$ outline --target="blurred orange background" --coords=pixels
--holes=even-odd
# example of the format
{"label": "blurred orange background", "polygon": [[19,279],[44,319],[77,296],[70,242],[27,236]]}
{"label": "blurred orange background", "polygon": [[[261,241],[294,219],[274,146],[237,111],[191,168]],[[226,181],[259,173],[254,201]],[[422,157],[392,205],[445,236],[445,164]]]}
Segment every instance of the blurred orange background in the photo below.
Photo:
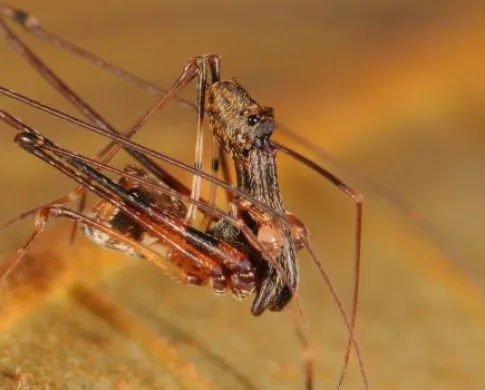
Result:
{"label": "blurred orange background", "polygon": [[[482,371],[485,347],[483,286],[485,277],[481,236],[485,223],[485,211],[482,204],[485,139],[483,135],[485,11],[481,2],[351,1],[183,2],[170,4],[146,0],[62,2],[25,0],[10,3],[34,14],[45,28],[160,86],[170,86],[190,57],[211,52],[222,55],[222,77],[235,77],[261,104],[274,107],[278,121],[338,159],[333,165],[277,133],[274,138],[296,148],[343,178],[365,196],[364,240],[358,335],[373,389],[485,389]],[[302,388],[301,360],[289,313],[251,317],[248,302],[239,303],[228,297],[215,297],[210,290],[180,286],[158,274],[153,266],[104,251],[80,238],[73,249],[67,244],[68,223],[53,227],[13,276],[2,306],[0,365],[0,385],[8,390],[25,383],[34,388],[114,388],[118,389],[239,388],[289,389]],[[354,211],[351,200],[297,162],[279,157],[280,180],[286,207],[308,224],[317,251],[349,305],[351,296]],[[120,129],[125,129],[154,101],[154,97],[23,33],[28,43],[84,98]],[[14,145],[14,131],[0,124],[1,162],[0,221],[6,221],[26,210],[52,200],[74,187],[72,182]],[[301,254],[301,296],[316,361],[316,389],[333,388],[341,366],[346,332],[330,296],[306,255]],[[135,140],[187,162],[193,158],[195,114],[173,104],[150,121]],[[70,113],[76,114],[5,42],[0,42],[0,84]],[[63,146],[92,156],[107,141],[1,97],[0,105]],[[27,221],[1,233],[0,252],[5,259],[24,242],[32,225]],[[431,234],[382,194],[384,190],[419,211],[435,232]],[[354,357],[345,388],[363,388]],[[195,88],[191,87],[181,95],[194,100]],[[206,136],[206,157],[210,155],[210,136]],[[121,156],[116,161],[118,167],[130,160]],[[177,172],[189,183],[191,176]],[[440,246],[432,236],[440,236]]]}

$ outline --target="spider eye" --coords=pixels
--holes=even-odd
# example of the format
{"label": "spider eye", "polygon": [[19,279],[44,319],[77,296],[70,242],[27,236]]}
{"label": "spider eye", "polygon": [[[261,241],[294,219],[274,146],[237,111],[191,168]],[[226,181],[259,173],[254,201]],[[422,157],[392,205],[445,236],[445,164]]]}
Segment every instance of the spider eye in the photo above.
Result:
{"label": "spider eye", "polygon": [[253,114],[248,117],[247,122],[249,126],[254,126],[261,122],[262,119],[261,116]]}

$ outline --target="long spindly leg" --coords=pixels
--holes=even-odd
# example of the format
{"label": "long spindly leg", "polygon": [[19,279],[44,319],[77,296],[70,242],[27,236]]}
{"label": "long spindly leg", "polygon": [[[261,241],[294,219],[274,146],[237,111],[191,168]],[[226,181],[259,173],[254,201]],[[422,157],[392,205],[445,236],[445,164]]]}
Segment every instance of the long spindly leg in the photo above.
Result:
{"label": "long spindly leg", "polygon": [[[90,106],[65,83],[26,45],[0,20],[0,33],[3,33],[7,40],[26,60],[40,74],[65,98],[92,123],[107,131],[117,134],[119,133],[113,126]],[[143,166],[151,172],[160,180],[177,189],[182,192],[187,190],[185,186],[147,157],[140,153],[130,150],[126,151]],[[79,186],[68,194],[49,203],[52,204],[66,203],[79,197],[81,197],[78,209],[81,213],[86,203],[86,195],[82,186]],[[12,17],[18,21],[22,20],[23,16],[22,12],[14,10],[8,6],[4,5],[0,5],[0,14],[6,15]],[[73,241],[77,230],[76,223],[74,223],[71,241]],[[113,147],[101,151],[97,156],[99,159]],[[105,161],[110,161],[108,157]]]}
{"label": "long spindly leg", "polygon": [[[0,31],[11,45],[17,50],[36,71],[45,78],[48,83],[64,97],[91,122],[99,127],[115,134],[119,133],[114,127],[79,96],[64,82],[26,45],[17,36],[13,31],[6,26],[4,22],[0,19]],[[39,37],[46,33],[45,37],[49,40],[49,35],[38,23],[36,19],[25,12],[4,4],[0,4],[0,16],[9,17],[33,33],[39,32]],[[186,187],[151,160],[142,154],[132,150],[127,150],[139,163],[151,172],[160,180],[166,182],[171,187],[176,189],[180,192],[188,191]],[[197,156],[201,155],[202,145],[201,146],[202,116],[199,114],[197,138]],[[114,155],[118,149],[113,149],[113,142],[98,153],[97,158],[101,158],[107,154]],[[217,60],[212,60],[212,56],[207,56],[213,78],[219,71]],[[73,199],[80,195],[84,198],[83,189],[79,187],[64,199]],[[199,100],[204,98],[203,90],[204,83],[199,82]],[[58,37],[53,37],[52,43],[62,45],[62,40]],[[138,126],[129,130],[131,136],[135,134],[141,124],[141,120]],[[193,186],[193,193],[197,191],[197,181]],[[89,54],[78,47],[78,53]],[[200,165],[201,156],[196,161],[196,166]],[[81,199],[81,210],[85,199]],[[109,155],[103,162],[109,162]],[[196,210],[191,210],[190,215],[194,214]],[[203,102],[198,105],[203,107]]]}
{"label": "long spindly leg", "polygon": [[[202,153],[202,128],[204,109],[204,102],[206,82],[206,61],[211,65],[211,72],[213,76],[218,73],[217,60],[213,60],[213,54],[202,57],[197,57],[189,61],[182,74],[169,91],[149,110],[135,123],[125,135],[127,138],[131,138],[142,126],[155,111],[159,108],[180,89],[184,87],[195,75],[196,71],[199,75],[197,105],[199,107],[197,125],[196,157],[195,164],[196,169],[201,169]],[[0,30],[12,45],[41,75],[88,119],[97,126],[112,133],[120,133],[84,101],[66,84],[7,27],[4,22],[0,20]],[[182,191],[186,190],[184,186],[147,157],[135,151],[128,151],[130,154],[162,181],[167,181],[169,186],[175,187]],[[56,203],[81,197],[79,209],[81,212],[86,201],[83,187],[78,187],[62,198],[50,203]],[[98,158],[104,157],[103,161],[107,162],[116,154],[120,146],[112,143],[98,154]],[[0,4],[0,13],[12,17],[18,21],[22,20],[26,15],[7,6]],[[200,193],[200,179],[194,175],[191,194],[194,199],[199,199]],[[191,204],[187,212],[186,221],[191,224],[196,211],[194,204]]]}
{"label": "long spindly leg", "polygon": [[292,239],[297,250],[306,249],[309,253],[330,290],[333,298],[341,315],[346,323],[349,334],[344,360],[338,383],[339,390],[343,383],[350,355],[350,350],[352,343],[354,346],[366,390],[369,388],[368,378],[363,361],[359,345],[356,340],[355,335],[355,324],[357,303],[355,297],[358,296],[358,285],[356,286],[355,279],[359,279],[359,273],[360,253],[356,253],[356,259],[359,255],[359,260],[355,262],[354,283],[354,294],[352,310],[352,316],[349,321],[345,312],[343,303],[332,282],[330,277],[324,268],[322,263],[318,258],[310,243],[308,231],[301,221],[291,214],[287,213],[288,221],[292,227]]}
{"label": "long spindly leg", "polygon": [[[201,171],[202,167],[203,142],[203,121],[205,110],[205,103],[207,67],[207,63],[212,65],[217,57],[216,55],[206,55],[201,57],[195,57],[188,61],[179,77],[168,91],[161,97],[157,101],[144,115],[140,117],[126,134],[126,138],[129,139],[142,127],[154,112],[160,108],[179,91],[185,87],[198,75],[197,90],[197,130],[195,160],[194,167],[196,171]],[[199,176],[194,175],[192,184],[191,197],[195,200],[200,199],[200,190],[201,180]],[[113,157],[122,146],[113,142],[106,148],[106,154],[103,161],[106,162]],[[196,206],[194,202],[189,205],[185,219],[186,223],[191,224],[194,219],[196,211]],[[211,66],[211,71],[213,76],[218,73],[218,67]]]}
{"label": "long spindly leg", "polygon": [[[35,210],[35,212],[25,213],[18,217],[15,221],[22,219],[32,214],[35,214],[34,230],[25,244],[15,253],[14,258],[5,272],[0,277],[0,281],[6,280],[8,276],[17,265],[28,250],[44,231],[47,226],[48,216],[61,217],[66,217],[81,223],[105,234],[120,243],[125,245],[138,253],[157,266],[163,274],[182,283],[202,285],[206,282],[202,273],[184,273],[182,268],[171,266],[167,263],[167,259],[162,259],[156,252],[121,234],[109,227],[82,214],[60,205],[49,205]],[[1,227],[2,229],[11,224],[9,222]]]}
{"label": "long spindly leg", "polygon": [[[330,181],[346,194],[353,199],[356,205],[356,219],[355,238],[354,271],[353,294],[352,307],[349,325],[349,336],[342,369],[338,386],[342,386],[348,364],[355,329],[356,315],[358,303],[361,259],[362,223],[363,197],[344,183],[337,177],[326,170],[300,155],[279,145],[279,150],[287,153],[318,172],[321,176]],[[284,238],[281,232],[281,227],[280,220],[272,218],[257,208],[249,201],[245,199],[241,200],[239,198],[236,202],[236,208],[239,212],[243,210],[247,211],[251,216],[259,224],[258,235],[259,241],[275,256],[279,255],[282,247]],[[323,265],[318,259],[310,244],[307,228],[297,218],[290,213],[286,213],[286,221],[290,226],[290,230],[294,244],[296,249],[306,248],[310,253],[320,272],[323,278],[327,283],[337,304],[342,315],[345,315],[345,311],[341,310],[342,304],[323,267]],[[364,367],[361,360],[357,345],[356,350],[358,355],[362,373],[366,386],[368,386],[367,378]]]}
{"label": "long spindly leg", "polygon": [[[0,86],[0,94],[14,99],[35,108],[54,116],[80,126],[86,126],[89,128],[91,125],[54,108],[50,107],[4,87]],[[154,174],[154,176],[168,187],[172,188],[181,194],[190,194],[190,190],[183,184],[176,179],[161,168],[159,172],[149,167],[152,166],[157,166],[155,162],[136,150],[126,147],[127,151],[134,156],[138,155],[150,162],[150,164],[144,163],[143,160],[139,160],[140,164]],[[36,133],[36,131],[29,128],[16,118],[9,114],[5,111],[0,109],[0,119],[19,131],[24,131]],[[73,190],[73,196],[67,195],[51,203],[63,203],[77,198],[76,190]],[[82,186],[78,186],[79,193],[83,193],[86,188]],[[101,131],[105,131],[101,128],[97,128]]]}
{"label": "long spindly leg", "polygon": [[[197,85],[197,123],[195,161],[194,165],[197,170],[202,169],[203,141],[203,128],[204,106],[207,70],[207,64],[209,64],[213,79],[219,79],[219,63],[216,55],[207,55],[202,57],[195,57],[188,61],[181,75],[167,92],[145,113],[137,120],[125,135],[128,139],[134,136],[154,112],[160,108],[181,89],[185,87],[198,73],[199,77]],[[53,72],[6,26],[4,22],[0,20],[0,30],[5,35],[7,39],[45,79],[94,124],[103,129],[115,134],[120,133],[86,103]],[[153,172],[162,180],[166,180],[168,175],[158,166],[141,154],[130,152],[139,162]],[[98,154],[99,158],[103,157],[103,162],[108,162],[119,150],[121,146],[113,142]],[[71,200],[81,195],[80,211],[86,202],[83,188],[79,187],[63,198]],[[200,196],[201,179],[197,176],[193,177],[191,194],[192,198],[198,200]],[[188,208],[185,220],[188,224],[192,224],[196,211],[196,207],[193,202]],[[14,12],[11,8],[8,12]],[[176,182],[177,187],[181,185]]]}
{"label": "long spindly leg", "polygon": [[[197,101],[198,112],[197,119],[197,130],[195,168],[201,170],[203,146],[202,142],[203,138],[202,128],[203,124],[205,91],[206,83],[207,63],[210,64],[213,77],[218,77],[219,68],[218,62],[212,54],[202,57],[195,57],[188,62],[181,75],[175,82],[171,89],[156,102],[145,114],[141,116],[125,134],[126,138],[130,138],[138,131],[154,112],[162,107],[176,92],[184,87],[198,74]],[[4,22],[0,20],[0,29],[9,41],[36,70],[57,90],[94,124],[105,130],[115,134],[120,133],[97,113],[58,77],[6,26]],[[129,151],[139,162],[150,170],[161,180],[170,179],[172,186],[181,187],[181,185],[145,156],[133,151]],[[57,203],[61,201],[72,200],[81,195],[80,211],[86,202],[83,187],[78,187],[66,196],[51,203]],[[113,142],[98,154],[98,157],[104,157],[102,161],[107,162],[117,153],[121,146]],[[199,176],[194,176],[192,186],[191,195],[193,199],[199,199],[201,182]],[[185,220],[189,225],[193,221],[197,207],[192,203],[188,208]]]}
{"label": "long spindly leg", "polygon": [[[277,149],[302,163],[310,168],[329,181],[342,191],[354,201],[356,208],[355,247],[354,264],[353,299],[350,322],[350,333],[345,354],[344,361],[338,385],[340,389],[343,382],[350,355],[353,333],[354,335],[359,292],[361,258],[362,236],[362,226],[363,196],[344,183],[337,177],[331,173],[305,157],[294,151],[281,145],[277,145]],[[296,232],[295,241],[297,246],[304,247],[309,251],[313,260],[330,288],[334,290],[326,273],[321,262],[318,259],[312,248],[306,231],[301,223],[294,216],[290,216],[289,221],[294,227],[293,231]],[[359,362],[366,387],[368,387],[368,379],[362,362],[359,355]],[[336,293],[334,298],[338,299]]]}
{"label": "long spindly leg", "polygon": [[[203,146],[203,121],[205,109],[205,98],[207,82],[207,63],[203,57],[200,61],[199,70],[199,76],[197,86],[197,115],[196,138],[195,156],[194,165],[195,169],[200,170],[202,169]],[[193,176],[191,192],[191,197],[196,200],[200,199],[201,181],[199,176]],[[196,205],[192,202],[188,207],[185,219],[185,223],[192,224],[194,220],[196,211]],[[165,96],[171,92],[169,91]]]}
{"label": "long spindly leg", "polygon": [[[40,60],[4,23],[0,21],[0,30],[16,50],[57,90],[94,124],[113,133],[118,133],[114,128],[77,95]],[[36,18],[25,12],[6,5],[0,4],[0,15],[11,18],[36,36],[72,53],[79,55],[107,70],[111,70],[118,76],[133,82],[141,81],[142,87],[149,87],[147,83],[114,66],[84,50],[46,31],[38,22]],[[202,69],[198,85],[198,95],[196,104],[187,104],[197,109],[198,113],[195,167],[200,169],[202,158],[202,123],[204,108],[205,82],[205,69],[208,64],[212,78],[212,82],[220,81],[220,65],[219,58],[214,55],[206,55],[201,62]],[[139,162],[161,180],[168,180],[171,187],[177,187],[180,192],[187,190],[178,181],[149,159],[133,151],[129,151]],[[194,176],[191,194],[194,199],[199,199],[200,183],[198,176]],[[192,203],[187,211],[186,220],[189,224],[193,219],[196,211],[195,207]],[[100,158],[110,152],[114,155],[116,151],[111,143],[96,156]],[[82,192],[83,190],[78,188],[71,198],[81,195],[81,205],[85,203],[85,196]],[[211,199],[209,203],[213,204],[215,195],[215,187],[211,184]],[[167,91],[155,88],[156,93],[171,95],[171,90]],[[174,96],[175,100],[181,101]],[[108,162],[109,158],[103,161]]]}
{"label": "long spindly leg", "polygon": [[[0,4],[0,16],[6,17],[11,19],[17,23],[27,31],[36,37],[72,54],[79,56],[90,62],[94,65],[111,73],[118,77],[145,89],[154,94],[165,94],[167,90],[162,89],[145,80],[142,79],[110,63],[88,51],[63,39],[59,36],[50,32],[43,28],[36,17],[24,11],[5,4]],[[194,103],[175,97],[175,99],[181,104],[195,109],[196,105]]]}
{"label": "long spindly leg", "polygon": [[[232,183],[232,179],[231,174],[229,170],[229,165],[227,160],[227,156],[223,149],[213,136],[213,144],[211,170],[211,174],[213,177],[217,177],[217,173],[221,170],[223,180],[227,183]],[[207,203],[211,205],[215,205],[216,203],[217,186],[211,182],[209,195]],[[213,220],[210,215],[205,214],[201,226],[206,230],[210,224]],[[234,198],[233,193],[229,191],[225,191],[227,203],[233,202]]]}
{"label": "long spindly leg", "polygon": [[[340,389],[343,383],[349,360],[351,347],[353,345],[355,349],[365,388],[369,388],[368,378],[359,345],[355,337],[355,316],[357,303],[355,297],[353,301],[353,317],[349,317],[344,309],[344,305],[338,293],[322,263],[318,258],[309,241],[308,232],[305,226],[294,216],[288,213],[288,222],[291,227],[292,238],[296,249],[307,249],[328,287],[333,299],[349,333],[347,346],[337,388]],[[258,242],[264,245],[269,252],[274,256],[279,255],[281,246],[278,224],[273,220],[269,219],[247,205],[243,204],[240,209],[244,209],[250,213],[254,217],[256,216],[259,226],[258,235]],[[301,321],[302,315],[296,317],[295,322],[295,329],[302,348],[306,378],[311,378],[313,370],[313,358],[306,337],[304,330],[304,322]],[[253,237],[244,236],[253,245],[255,244]],[[306,389],[312,389],[311,382],[306,382]],[[258,216],[263,216],[263,219],[258,219]]]}
{"label": "long spindly leg", "polygon": [[[112,133],[119,134],[119,132],[105,119],[88,104],[64,82],[26,45],[8,28],[2,20],[0,20],[0,32],[5,36],[7,40],[25,59],[39,74],[43,76],[48,83],[56,90],[93,124],[100,128]],[[160,181],[168,181],[168,185],[181,191],[186,188],[177,188],[183,185],[144,155],[131,150],[127,150],[137,161],[156,176]],[[0,4],[0,15],[8,16],[20,23],[24,22],[31,26],[32,24],[27,21],[27,15],[21,11],[16,10],[4,4]],[[101,157],[108,152],[104,150],[98,154],[97,158]]]}
{"label": "long spindly leg", "polygon": [[300,344],[303,362],[303,366],[305,382],[305,390],[313,390],[314,364],[314,359],[312,351],[305,329],[306,326],[300,315],[294,310],[293,320],[294,322],[294,326],[298,340]]}
{"label": "long spindly leg", "polygon": [[[5,280],[12,271],[19,263],[25,254],[30,249],[33,244],[37,239],[41,235],[45,228],[47,220],[47,216],[45,210],[38,210],[35,214],[34,224],[34,228],[31,235],[27,241],[22,247],[17,250],[4,272],[0,276],[0,281]],[[12,223],[6,223],[2,228],[2,229],[10,225]],[[30,213],[25,215],[26,216],[30,215]]]}
{"label": "long spindly leg", "polygon": [[[182,73],[169,90],[164,93],[158,100],[155,105],[151,108],[133,125],[132,129],[125,134],[127,139],[130,139],[155,111],[159,109],[179,91],[189,84],[198,75],[197,88],[197,96],[196,105],[197,111],[196,142],[194,167],[196,171],[201,171],[202,167],[203,145],[203,122],[205,111],[205,99],[207,83],[207,71],[210,70],[212,78],[212,82],[217,82],[220,78],[220,71],[219,58],[217,55],[210,54],[199,57],[195,57],[187,62]],[[113,141],[99,153],[104,157],[103,161],[108,162],[117,152],[122,146]],[[192,199],[196,200],[200,200],[200,193],[201,179],[199,175],[193,175],[191,194]],[[189,206],[185,218],[185,222],[189,224],[193,222],[197,208],[194,201]]]}

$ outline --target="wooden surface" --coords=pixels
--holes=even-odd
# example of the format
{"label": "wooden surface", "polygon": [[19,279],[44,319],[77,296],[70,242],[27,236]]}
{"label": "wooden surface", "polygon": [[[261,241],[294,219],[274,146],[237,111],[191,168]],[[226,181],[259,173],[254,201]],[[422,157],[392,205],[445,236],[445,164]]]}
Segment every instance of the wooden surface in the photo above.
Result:
{"label": "wooden surface", "polygon": [[[355,169],[350,172],[319,160],[363,193],[366,198],[361,300],[357,332],[373,389],[484,389],[483,365],[485,345],[483,288],[485,279],[483,232],[485,217],[483,204],[485,139],[483,135],[485,12],[478,2],[365,2],[298,1],[260,2],[193,1],[169,5],[159,1],[92,1],[74,2],[25,0],[11,3],[35,14],[46,28],[149,80],[168,87],[189,57],[213,51],[223,57],[223,77],[236,77],[262,104],[274,106],[278,120]],[[239,303],[229,296],[217,297],[209,290],[178,285],[160,275],[153,266],[100,250],[81,238],[73,248],[67,244],[68,224],[55,223],[2,289],[0,327],[0,389],[293,389],[302,387],[301,359],[289,312],[252,318],[248,302]],[[353,208],[350,200],[312,173],[283,156],[279,166],[285,205],[309,226],[315,247],[348,304],[351,294]],[[86,99],[123,130],[152,102],[154,97],[30,37],[35,49]],[[23,152],[12,143],[14,132],[1,124],[0,221],[6,221],[28,209],[51,200],[74,186],[69,180]],[[341,364],[345,342],[345,328],[326,289],[306,254],[299,255],[302,271],[301,297],[317,364],[317,389],[334,388]],[[194,113],[174,106],[153,118],[136,140],[190,163],[194,142]],[[70,108],[4,43],[0,42],[0,84],[72,113]],[[0,97],[0,104],[65,147],[93,155],[106,141]],[[450,249],[443,249],[407,215],[368,184],[357,179],[362,173],[421,212]],[[0,252],[5,259],[24,242],[32,225],[28,221],[1,233]],[[363,387],[353,358],[345,389],[358,389]],[[182,94],[193,100],[194,88]],[[119,157],[117,165],[129,160]]]}

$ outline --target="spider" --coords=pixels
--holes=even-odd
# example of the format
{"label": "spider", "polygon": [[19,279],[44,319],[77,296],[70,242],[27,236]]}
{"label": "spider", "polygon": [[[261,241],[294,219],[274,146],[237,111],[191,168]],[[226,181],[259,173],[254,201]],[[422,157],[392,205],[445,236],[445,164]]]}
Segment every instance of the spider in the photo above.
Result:
{"label": "spider", "polygon": [[[156,103],[122,135],[61,81],[1,20],[0,29],[16,50],[59,92],[79,110],[92,124],[85,122],[0,86],[2,94],[76,124],[80,127],[110,138],[112,142],[97,155],[98,161],[64,149],[9,113],[0,109],[0,119],[20,131],[14,139],[18,145],[78,182],[79,186],[67,195],[21,215],[6,225],[16,222],[30,215],[35,214],[35,228],[28,241],[17,253],[14,265],[18,262],[46,227],[49,217],[66,217],[81,225],[81,232],[100,246],[154,262],[165,273],[183,283],[202,285],[210,283],[217,294],[229,290],[240,300],[255,295],[250,312],[258,316],[266,310],[280,312],[298,295],[297,251],[307,249],[329,287],[348,328],[349,336],[338,386],[342,385],[352,345],[357,353],[365,387],[368,388],[368,380],[354,335],[360,264],[362,197],[331,173],[294,151],[270,140],[276,125],[273,109],[259,104],[237,81],[220,79],[220,58],[213,54],[191,58],[170,89],[165,91],[122,70],[44,30],[33,16],[0,3],[0,14],[14,20],[34,35],[94,63],[102,68],[160,95]],[[308,232],[304,224],[284,207],[278,184],[276,156],[278,151],[287,154],[316,171],[350,196],[356,203],[356,238],[354,295],[351,316],[347,316],[329,279],[311,246]],[[197,80],[197,98],[194,106],[197,111],[197,139],[194,168],[155,151],[129,140],[146,122],[154,112],[195,79]],[[214,140],[211,176],[202,171],[202,129],[207,114]],[[160,159],[194,174],[190,190],[158,165],[154,159]],[[121,171],[107,164],[122,146],[140,165],[128,165]],[[229,203],[229,213],[215,207],[216,185],[226,190]],[[87,189],[102,198],[87,215],[83,214]],[[209,200],[200,199],[201,179],[210,181],[212,185]],[[313,387],[312,362],[308,356],[305,366],[307,390]],[[227,155],[232,159],[236,173],[236,187],[232,188],[228,165]],[[205,214],[201,230],[192,226],[198,209]],[[79,197],[81,201],[78,211],[67,208],[64,204]],[[121,175],[118,183],[103,174],[102,170]],[[214,178],[221,166],[225,181]]]}

